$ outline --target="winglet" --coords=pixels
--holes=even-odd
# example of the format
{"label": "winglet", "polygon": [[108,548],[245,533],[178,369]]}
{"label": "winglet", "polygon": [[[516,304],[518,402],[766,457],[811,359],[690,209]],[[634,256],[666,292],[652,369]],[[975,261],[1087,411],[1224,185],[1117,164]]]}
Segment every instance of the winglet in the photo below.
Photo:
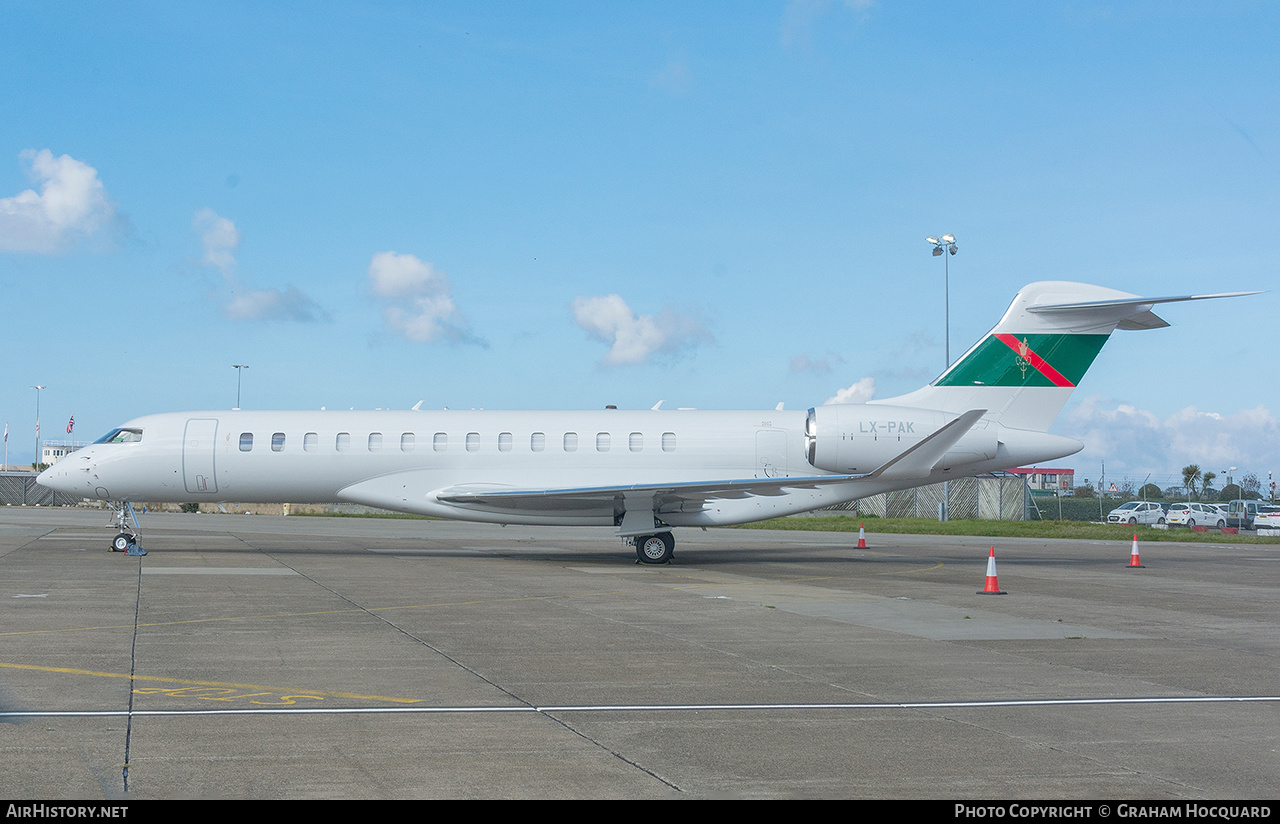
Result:
{"label": "winglet", "polygon": [[890,480],[924,478],[928,476],[936,465],[944,456],[978,421],[988,410],[976,409],[964,413],[912,447],[906,450],[870,473],[866,478]]}

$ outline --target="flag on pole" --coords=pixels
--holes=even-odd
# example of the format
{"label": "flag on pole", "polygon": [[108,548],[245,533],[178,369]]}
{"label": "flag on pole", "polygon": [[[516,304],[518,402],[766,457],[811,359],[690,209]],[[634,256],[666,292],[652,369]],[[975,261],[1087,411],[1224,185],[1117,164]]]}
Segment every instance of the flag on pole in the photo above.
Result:
{"label": "flag on pole", "polygon": [[4,432],[4,442],[7,443],[9,432],[8,424],[6,421]]}
{"label": "flag on pole", "polygon": [[74,415],[72,415],[69,420],[66,430],[66,434],[71,434],[73,430],[74,424]]}

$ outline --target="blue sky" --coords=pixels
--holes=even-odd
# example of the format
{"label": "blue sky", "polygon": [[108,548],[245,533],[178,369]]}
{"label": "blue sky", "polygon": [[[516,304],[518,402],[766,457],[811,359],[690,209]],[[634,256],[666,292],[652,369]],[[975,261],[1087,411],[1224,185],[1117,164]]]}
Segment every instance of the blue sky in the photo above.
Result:
{"label": "blue sky", "polygon": [[[1280,64],[1274,45],[1280,8],[1270,3],[1013,2],[485,3],[73,3],[0,1],[5,117],[0,119],[0,307],[11,345],[0,378],[0,416],[10,424],[10,463],[31,460],[37,383],[44,437],[62,437],[70,414],[85,441],[140,413],[234,406],[237,363],[244,363],[244,408],[389,407],[580,408],[619,407],[806,408],[856,386],[853,397],[892,397],[929,381],[944,365],[943,265],[923,238],[950,231],[960,246],[950,263],[952,356],[990,329],[1020,286],[1041,279],[1082,280],[1151,296],[1274,288],[1278,263],[1272,239],[1280,214]],[[1280,351],[1276,293],[1162,309],[1173,328],[1114,336],[1053,430],[1087,440],[1086,452],[1064,462],[1086,475],[1171,474],[1187,463],[1280,472],[1280,390],[1264,376]]]}

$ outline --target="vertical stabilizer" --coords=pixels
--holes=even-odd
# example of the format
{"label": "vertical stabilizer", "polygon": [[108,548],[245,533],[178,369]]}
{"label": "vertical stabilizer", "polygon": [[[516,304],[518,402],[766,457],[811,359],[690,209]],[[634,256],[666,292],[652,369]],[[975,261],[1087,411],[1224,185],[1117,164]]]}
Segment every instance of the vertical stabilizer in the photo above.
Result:
{"label": "vertical stabilizer", "polygon": [[1044,432],[1048,429],[1114,329],[1153,329],[1169,325],[1151,311],[1154,304],[1250,294],[1239,293],[1147,298],[1104,287],[1080,283],[1051,281],[1034,283],[1021,289],[998,324],[929,386],[897,398],[869,401],[873,404],[912,406],[960,413],[977,408],[989,409],[988,418],[1010,428]]}

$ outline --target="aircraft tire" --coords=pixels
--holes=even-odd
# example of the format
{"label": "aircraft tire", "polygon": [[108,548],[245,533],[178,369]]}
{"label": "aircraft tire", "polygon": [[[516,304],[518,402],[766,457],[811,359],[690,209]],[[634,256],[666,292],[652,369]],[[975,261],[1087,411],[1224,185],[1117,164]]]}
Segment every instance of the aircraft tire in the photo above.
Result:
{"label": "aircraft tire", "polygon": [[127,533],[120,533],[112,540],[111,551],[116,552],[126,552],[130,544],[133,543],[133,537]]}
{"label": "aircraft tire", "polygon": [[662,564],[669,563],[673,555],[674,539],[671,533],[667,532],[653,535],[639,537],[636,541],[636,547],[637,557],[640,563],[651,564]]}

